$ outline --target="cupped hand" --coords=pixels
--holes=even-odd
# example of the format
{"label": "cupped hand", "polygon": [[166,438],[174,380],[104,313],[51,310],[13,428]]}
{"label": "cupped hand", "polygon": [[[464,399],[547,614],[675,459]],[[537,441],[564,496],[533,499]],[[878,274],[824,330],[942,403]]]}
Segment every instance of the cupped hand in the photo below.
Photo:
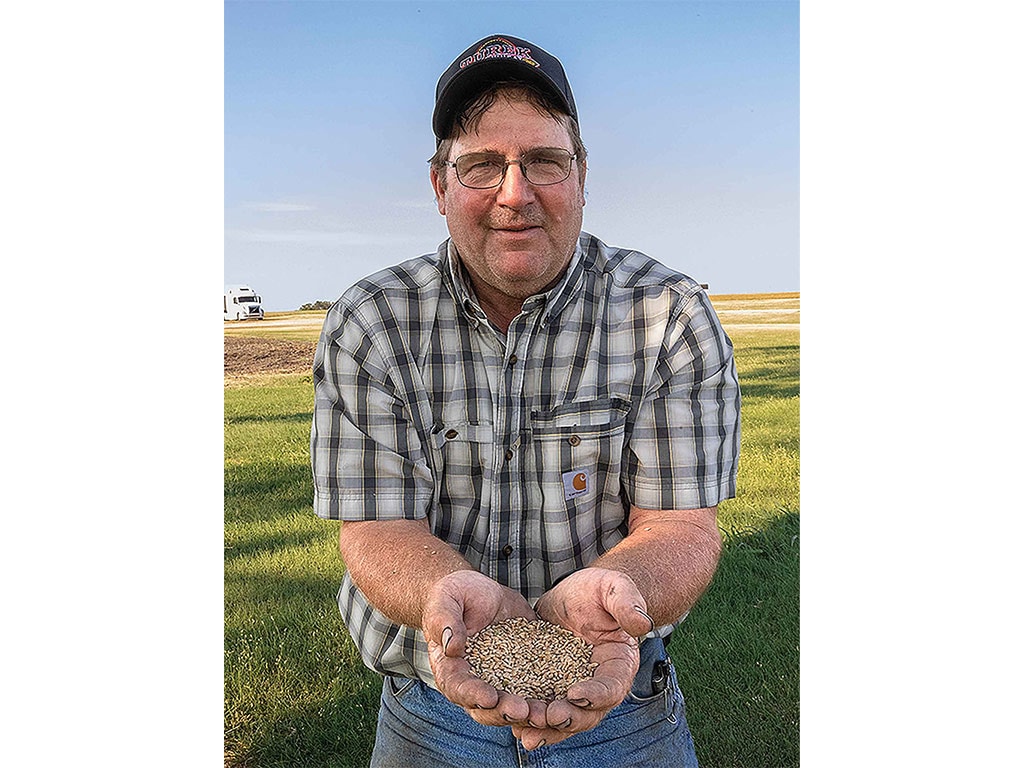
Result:
{"label": "cupped hand", "polygon": [[566,699],[549,702],[545,708],[543,722],[534,714],[529,723],[513,725],[513,731],[527,750],[555,743],[596,726],[606,714],[623,701],[631,688],[639,666],[639,638],[654,629],[654,622],[646,611],[646,603],[633,581],[625,573],[599,568],[585,568],[570,575],[541,597],[536,606],[536,612],[541,618],[569,629],[593,645],[592,661],[597,664],[593,677],[570,686]]}
{"label": "cupped hand", "polygon": [[533,702],[496,689],[473,674],[465,657],[466,639],[490,624],[512,617],[536,618],[534,611],[522,595],[475,571],[465,570],[452,573],[437,581],[430,591],[422,612],[422,629],[428,644],[429,661],[438,689],[447,699],[464,708],[473,719],[484,725],[502,726],[544,722],[543,703]]}

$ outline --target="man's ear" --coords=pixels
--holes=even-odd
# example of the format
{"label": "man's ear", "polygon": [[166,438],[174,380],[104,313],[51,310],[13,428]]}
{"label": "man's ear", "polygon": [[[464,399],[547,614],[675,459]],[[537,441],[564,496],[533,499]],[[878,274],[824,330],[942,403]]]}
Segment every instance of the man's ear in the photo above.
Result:
{"label": "man's ear", "polygon": [[586,205],[585,185],[585,181],[587,170],[586,160],[579,163],[580,169],[580,177],[579,181],[581,200],[582,205]]}
{"label": "man's ear", "polygon": [[445,199],[446,192],[439,173],[436,168],[432,166],[430,170],[430,181],[435,193],[435,199],[439,212],[442,216],[446,216]]}

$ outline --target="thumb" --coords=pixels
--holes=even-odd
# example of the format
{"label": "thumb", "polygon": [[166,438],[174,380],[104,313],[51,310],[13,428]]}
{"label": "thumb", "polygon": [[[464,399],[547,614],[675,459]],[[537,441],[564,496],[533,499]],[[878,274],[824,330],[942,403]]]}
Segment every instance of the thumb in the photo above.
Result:
{"label": "thumb", "polygon": [[463,616],[465,607],[458,598],[444,590],[442,585],[441,589],[435,591],[426,602],[422,616],[422,627],[424,635],[428,642],[441,645],[445,655],[450,657],[459,656],[464,652],[466,637],[466,629]]}
{"label": "thumb", "polygon": [[617,573],[612,579],[605,596],[605,609],[618,623],[622,630],[633,637],[640,637],[652,631],[656,628],[655,622],[648,612],[646,601],[633,581],[627,574]]}

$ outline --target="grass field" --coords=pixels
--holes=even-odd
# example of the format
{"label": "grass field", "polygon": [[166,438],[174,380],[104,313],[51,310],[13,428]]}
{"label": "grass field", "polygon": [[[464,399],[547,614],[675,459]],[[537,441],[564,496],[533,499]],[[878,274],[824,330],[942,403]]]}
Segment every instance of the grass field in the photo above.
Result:
{"label": "grass field", "polygon": [[[334,598],[344,570],[337,552],[338,523],[320,520],[312,513],[308,447],[312,402],[311,374],[291,374],[225,383],[225,765],[240,768],[294,767],[357,768],[368,765],[381,680],[363,666],[338,614]],[[673,637],[670,648],[687,701],[687,713],[702,768],[793,768],[799,759],[799,293],[711,297],[734,343],[743,392],[743,441],[737,497],[721,505],[719,522],[726,540],[721,563],[711,587]],[[269,313],[266,321],[224,325],[227,334],[315,340],[324,312]]]}

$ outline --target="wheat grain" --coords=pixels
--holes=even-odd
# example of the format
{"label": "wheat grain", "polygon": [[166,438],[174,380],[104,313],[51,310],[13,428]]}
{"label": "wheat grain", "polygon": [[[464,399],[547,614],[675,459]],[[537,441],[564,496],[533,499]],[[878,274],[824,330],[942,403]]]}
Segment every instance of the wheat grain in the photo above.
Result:
{"label": "wheat grain", "polygon": [[531,620],[515,617],[492,624],[466,640],[466,657],[474,674],[495,688],[526,698],[545,700],[564,699],[569,688],[577,682],[590,678],[597,664],[590,661],[593,647],[582,638],[559,626],[542,620]]}

